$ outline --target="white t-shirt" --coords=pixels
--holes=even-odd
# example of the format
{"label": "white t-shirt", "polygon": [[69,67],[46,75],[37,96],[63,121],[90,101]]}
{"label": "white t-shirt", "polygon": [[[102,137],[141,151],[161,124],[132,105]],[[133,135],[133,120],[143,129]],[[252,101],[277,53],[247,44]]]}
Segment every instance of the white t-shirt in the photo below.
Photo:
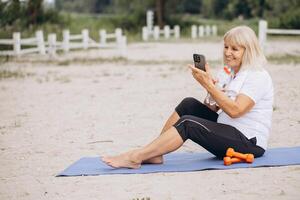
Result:
{"label": "white t-shirt", "polygon": [[255,103],[254,107],[248,112],[242,116],[237,118],[232,118],[222,111],[219,115],[217,122],[230,125],[236,128],[240,131],[249,139],[256,137],[257,141],[257,145],[264,149],[268,148],[267,147],[268,140],[271,127],[273,107],[273,87],[272,80],[270,76],[266,70],[253,70],[249,69],[238,72],[235,77],[230,79],[226,87],[231,99],[235,99],[238,94],[242,94],[246,95],[252,99]]}

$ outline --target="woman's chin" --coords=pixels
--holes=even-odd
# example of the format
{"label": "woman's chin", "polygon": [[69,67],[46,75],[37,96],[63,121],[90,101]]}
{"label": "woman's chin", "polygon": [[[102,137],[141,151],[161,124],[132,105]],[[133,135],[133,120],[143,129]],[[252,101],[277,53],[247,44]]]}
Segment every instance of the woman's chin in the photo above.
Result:
{"label": "woman's chin", "polygon": [[225,64],[229,67],[235,69],[233,68],[237,68],[238,65],[236,63],[228,62]]}
{"label": "woman's chin", "polygon": [[224,62],[225,64],[226,65],[230,67],[231,67],[233,63],[229,61],[224,60],[226,61]]}
{"label": "woman's chin", "polygon": [[233,63],[227,62],[226,61],[225,65],[231,68],[232,68],[233,65],[231,64]]}

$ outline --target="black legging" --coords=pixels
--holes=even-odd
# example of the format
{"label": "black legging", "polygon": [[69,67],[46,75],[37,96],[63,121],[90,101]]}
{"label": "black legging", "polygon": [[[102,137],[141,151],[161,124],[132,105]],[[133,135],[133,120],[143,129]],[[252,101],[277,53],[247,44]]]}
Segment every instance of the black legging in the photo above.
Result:
{"label": "black legging", "polygon": [[218,114],[210,109],[205,105],[200,102],[194,98],[189,97],[184,99],[176,108],[175,110],[181,118],[173,125],[177,130],[184,141],[190,139],[200,145],[207,150],[219,158],[223,158],[225,156],[227,148],[232,147],[235,151],[243,153],[252,153],[255,157],[259,157],[263,155],[265,151],[264,149],[256,145],[256,137],[249,139],[242,134],[239,130],[232,126],[220,123],[217,123]]}

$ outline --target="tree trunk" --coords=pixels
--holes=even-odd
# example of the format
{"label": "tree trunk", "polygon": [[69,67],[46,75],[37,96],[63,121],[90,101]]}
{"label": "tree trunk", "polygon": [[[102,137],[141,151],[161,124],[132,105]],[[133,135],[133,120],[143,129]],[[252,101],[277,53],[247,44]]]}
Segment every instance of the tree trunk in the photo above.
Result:
{"label": "tree trunk", "polygon": [[29,20],[29,24],[37,24],[38,22],[38,17],[40,17],[42,13],[43,8],[42,6],[43,0],[29,0],[28,2],[28,6],[27,10],[28,8]]}
{"label": "tree trunk", "polygon": [[165,26],[165,22],[164,19],[165,21],[164,10],[165,0],[156,0],[156,12],[157,22],[160,28],[163,28],[164,24]]}

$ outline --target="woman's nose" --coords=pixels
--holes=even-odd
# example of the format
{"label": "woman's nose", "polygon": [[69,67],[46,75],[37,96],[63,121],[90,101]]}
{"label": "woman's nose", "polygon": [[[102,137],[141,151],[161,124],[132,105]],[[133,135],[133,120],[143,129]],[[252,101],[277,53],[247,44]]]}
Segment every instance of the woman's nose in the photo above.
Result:
{"label": "woman's nose", "polygon": [[231,55],[231,50],[227,49],[225,49],[225,55]]}

